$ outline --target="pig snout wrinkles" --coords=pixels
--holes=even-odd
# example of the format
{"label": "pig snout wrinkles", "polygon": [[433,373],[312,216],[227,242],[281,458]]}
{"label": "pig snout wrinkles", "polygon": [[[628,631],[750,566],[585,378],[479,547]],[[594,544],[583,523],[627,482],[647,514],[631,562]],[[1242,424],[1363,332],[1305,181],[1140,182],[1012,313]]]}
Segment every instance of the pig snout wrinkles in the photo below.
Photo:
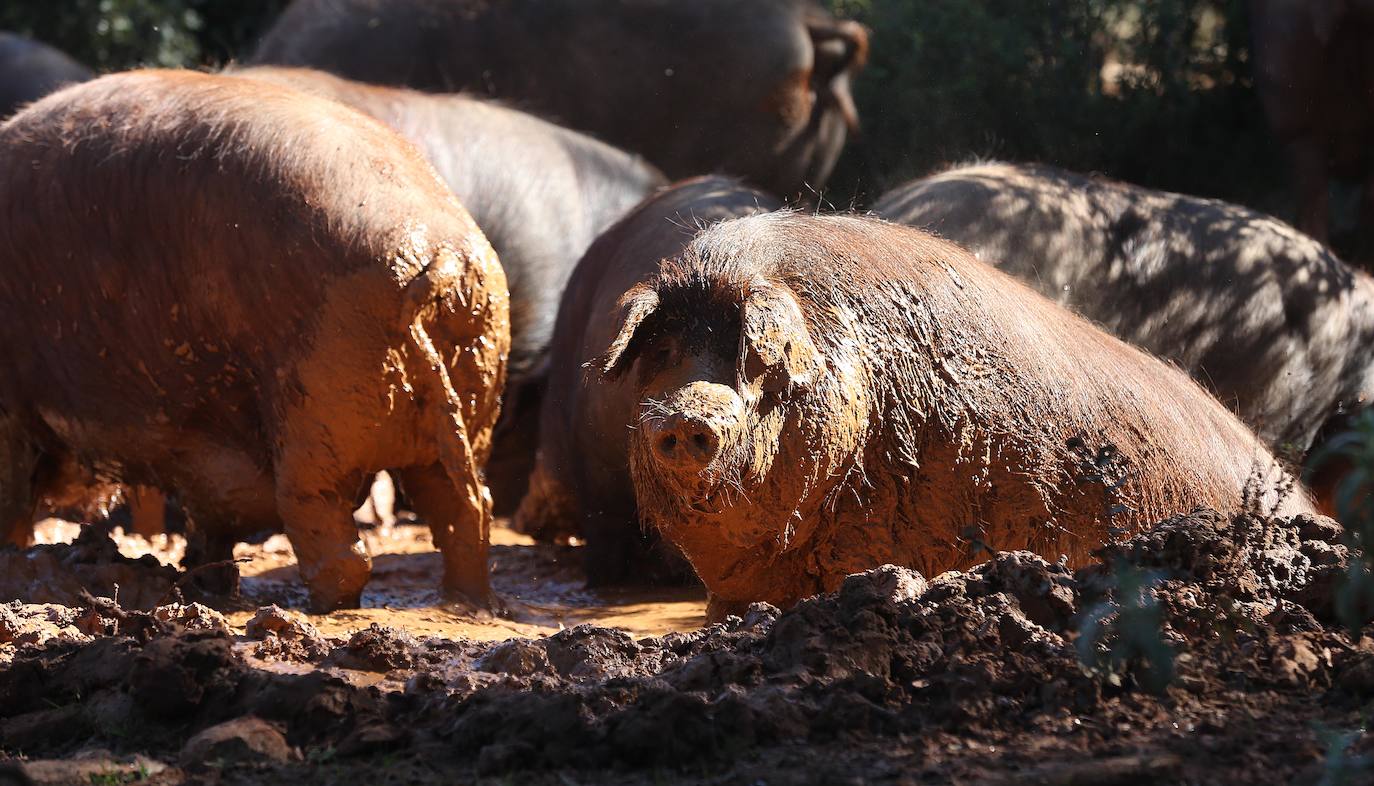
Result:
{"label": "pig snout wrinkles", "polygon": [[736,428],[740,417],[740,399],[731,388],[715,383],[695,382],[681,389],[668,400],[665,416],[647,422],[647,436],[655,460],[663,469],[685,481],[694,479],[716,462],[730,436]]}

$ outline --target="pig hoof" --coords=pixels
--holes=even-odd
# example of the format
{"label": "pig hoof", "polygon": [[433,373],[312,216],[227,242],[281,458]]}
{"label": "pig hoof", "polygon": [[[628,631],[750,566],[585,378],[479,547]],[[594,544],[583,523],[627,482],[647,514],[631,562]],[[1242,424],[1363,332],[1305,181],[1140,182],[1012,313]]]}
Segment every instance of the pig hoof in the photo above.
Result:
{"label": "pig hoof", "polygon": [[357,608],[361,605],[361,591],[342,593],[317,592],[311,589],[308,610],[314,614],[326,614],[340,609]]}
{"label": "pig hoof", "polygon": [[445,601],[455,612],[478,619],[487,620],[507,616],[508,611],[505,601],[495,593],[487,591],[480,594],[467,592],[455,589],[444,589],[444,595]]}
{"label": "pig hoof", "polygon": [[191,569],[190,574],[189,588],[204,596],[229,598],[238,596],[240,587],[240,574],[236,565],[230,563],[209,565],[199,569]]}
{"label": "pig hoof", "polygon": [[306,579],[309,590],[311,610],[320,613],[345,608],[357,608],[360,604],[362,591],[370,576],[371,562],[364,554],[349,554],[347,558],[336,559],[327,563],[325,567],[307,575]]}
{"label": "pig hoof", "polygon": [[750,604],[746,601],[727,600],[713,594],[709,594],[706,612],[706,619],[708,624],[722,622],[729,616],[743,616]]}

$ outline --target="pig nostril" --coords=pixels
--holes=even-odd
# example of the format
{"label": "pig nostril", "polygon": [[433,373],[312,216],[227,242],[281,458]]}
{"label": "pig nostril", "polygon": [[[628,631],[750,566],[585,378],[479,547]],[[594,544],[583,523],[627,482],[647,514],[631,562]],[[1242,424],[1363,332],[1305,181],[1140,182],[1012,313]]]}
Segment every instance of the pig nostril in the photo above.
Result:
{"label": "pig nostril", "polygon": [[692,438],[694,446],[701,452],[704,453],[709,452],[710,448],[711,448],[710,441],[706,435],[701,433],[696,433]]}
{"label": "pig nostril", "polygon": [[662,437],[659,443],[659,448],[662,453],[666,455],[671,455],[676,447],[677,443],[677,436],[669,434]]}

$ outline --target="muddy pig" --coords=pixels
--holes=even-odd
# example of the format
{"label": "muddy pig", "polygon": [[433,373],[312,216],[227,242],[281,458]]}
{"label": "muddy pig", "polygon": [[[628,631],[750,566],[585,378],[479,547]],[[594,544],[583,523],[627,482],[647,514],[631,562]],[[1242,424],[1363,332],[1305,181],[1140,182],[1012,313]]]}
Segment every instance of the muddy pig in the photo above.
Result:
{"label": "muddy pig", "polygon": [[0,31],[0,121],[9,116],[26,104],[44,96],[65,84],[86,81],[94,76],[91,71],[62,52],[45,44],[12,33]]}
{"label": "muddy pig", "polygon": [[1325,243],[1329,235],[1331,177],[1362,184],[1360,223],[1365,232],[1374,231],[1374,64],[1369,45],[1374,36],[1374,0],[1250,0],[1255,84],[1276,137],[1287,146],[1298,199],[1297,227]]}
{"label": "muddy pig", "polygon": [[782,212],[724,221],[699,233],[685,249],[636,282],[616,269],[625,284],[606,347],[591,363],[593,372],[633,386],[639,403],[636,426],[629,436],[630,469],[640,516],[681,549],[711,592],[713,613],[755,600],[782,605],[836,587],[845,575],[891,562],[932,574],[977,563],[983,550],[1026,550],[1080,564],[1097,547],[1166,517],[1204,505],[1226,512],[1255,507],[1293,513],[1313,510],[1305,493],[1241,422],[1179,370],[1111,336],[950,243],[917,230],[868,218]]}
{"label": "muddy pig", "polygon": [[1341,263],[1327,248],[1272,217],[1224,202],[1161,192],[1046,167],[987,163],[953,170],[901,186],[881,198],[873,210],[885,218],[927,230],[958,243],[1052,299],[1096,321],[1117,336],[1173,361],[1209,388],[1278,452],[1298,459],[1322,433],[1374,398],[1374,279]]}
{"label": "muddy pig", "polygon": [[516,516],[516,528],[545,539],[575,533],[586,539],[585,555],[588,578],[593,585],[674,578],[674,559],[656,549],[657,535],[641,529],[629,475],[628,437],[637,420],[638,391],[630,379],[610,379],[586,372],[585,364],[604,351],[618,326],[609,320],[620,297],[630,287],[654,274],[660,260],[678,255],[701,227],[717,221],[779,208],[777,200],[726,177],[710,177],[685,181],[647,201],[596,241],[578,265],[563,296],[550,353],[549,387],[540,424],[539,457],[527,494]]}
{"label": "muddy pig", "polygon": [[561,293],[575,264],[596,236],[664,182],[662,175],[642,160],[583,135],[494,103],[457,95],[434,95],[355,83],[319,71],[260,67],[239,71],[239,75],[281,83],[344,102],[392,126],[421,150],[444,178],[497,252],[510,286],[511,340],[507,390],[486,473],[498,516],[510,514],[523,496],[533,462],[546,356]]}
{"label": "muddy pig", "polygon": [[745,176],[757,185],[785,195],[824,184],[857,117],[849,82],[866,60],[867,36],[861,25],[836,19],[812,0],[582,0],[389,0],[294,0],[266,36],[252,58],[254,63],[315,67],[357,80],[444,92],[473,91],[500,98],[643,155],[674,179],[720,171]]}
{"label": "muddy pig", "polygon": [[106,77],[49,95],[0,127],[0,340],[8,351],[0,358],[0,525],[10,532],[29,523],[35,499],[54,495],[44,482],[73,460],[111,481],[176,490],[194,524],[193,559],[226,559],[237,536],[285,527],[316,609],[355,605],[371,570],[350,513],[375,470],[396,467],[444,554],[444,587],[480,603],[486,599],[490,500],[478,474],[490,446],[509,346],[508,293],[500,263],[472,220],[416,149],[384,126],[339,104],[275,85],[233,77],[171,71],[142,71]]}

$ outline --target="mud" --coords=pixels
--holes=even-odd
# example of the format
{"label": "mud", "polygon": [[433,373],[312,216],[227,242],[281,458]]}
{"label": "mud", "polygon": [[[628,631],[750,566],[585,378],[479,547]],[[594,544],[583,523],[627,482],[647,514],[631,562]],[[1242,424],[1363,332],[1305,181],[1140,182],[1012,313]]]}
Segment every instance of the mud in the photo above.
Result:
{"label": "mud", "polygon": [[[148,772],[148,782],[323,783],[360,775],[386,782],[701,783],[1083,783],[1362,782],[1374,741],[1362,726],[1374,688],[1374,644],[1335,625],[1337,575],[1349,558],[1339,526],[1326,518],[1227,517],[1204,511],[1170,520],[1098,555],[1100,561],[1075,571],[1024,552],[996,553],[972,569],[931,578],[892,565],[849,577],[835,593],[808,599],[785,613],[761,603],[712,626],[645,637],[602,625],[580,625],[550,635],[489,641],[376,624],[341,637],[324,632],[323,619],[276,609],[257,613],[249,634],[182,625],[206,613],[154,614],[105,607],[25,612],[71,628],[82,613],[123,614],[121,631],[12,641],[13,661],[0,675],[0,766],[40,782],[65,765],[86,783],[94,759],[119,772]],[[275,637],[300,642],[300,651],[275,661],[264,658],[263,643]]]}

